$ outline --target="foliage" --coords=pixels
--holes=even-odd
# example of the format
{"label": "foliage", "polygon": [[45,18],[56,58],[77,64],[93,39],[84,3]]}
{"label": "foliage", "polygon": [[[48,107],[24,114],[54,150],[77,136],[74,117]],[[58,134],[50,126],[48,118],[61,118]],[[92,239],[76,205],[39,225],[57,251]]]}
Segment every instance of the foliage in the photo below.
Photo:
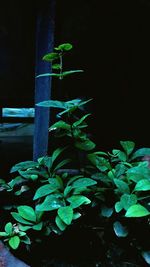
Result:
{"label": "foliage", "polygon": [[[143,160],[144,156],[150,155],[150,148],[143,148],[135,149],[135,143],[132,141],[120,141],[120,149],[114,149],[110,152],[96,150],[96,144],[91,140],[87,130],[88,125],[87,121],[91,114],[85,112],[84,106],[91,100],[74,99],[67,101],[49,100],[36,104],[40,106],[58,109],[56,122],[49,127],[49,132],[57,138],[67,137],[67,146],[57,147],[50,156],[46,155],[38,159],[37,162],[31,161],[20,162],[11,168],[10,173],[11,177],[9,182],[0,179],[1,191],[6,193],[9,199],[13,198],[14,202],[2,204],[3,213],[5,218],[4,223],[1,227],[0,238],[13,249],[17,249],[22,242],[27,248],[36,242],[42,242],[45,238],[55,234],[61,234],[69,227],[78,221],[92,210],[96,211],[96,217],[101,230],[97,230],[97,232],[102,231],[103,241],[108,233],[108,226],[117,238],[129,238],[131,243],[134,245],[144,259],[149,265],[149,248],[145,247],[137,236],[133,232],[133,225],[140,223],[146,227],[149,232],[150,198],[150,172],[149,163]],[[55,47],[55,51],[44,56],[43,60],[51,62],[53,67],[59,73],[41,74],[37,78],[47,75],[55,76],[62,79],[66,76],[63,71],[62,58],[66,53],[72,49],[72,45],[68,43]],[[70,171],[74,165],[74,161],[78,161],[78,169],[75,174]],[[69,75],[76,72],[81,72],[80,71],[67,71]],[[93,227],[94,229],[94,216],[93,218]],[[53,63],[58,60],[60,63]]]}

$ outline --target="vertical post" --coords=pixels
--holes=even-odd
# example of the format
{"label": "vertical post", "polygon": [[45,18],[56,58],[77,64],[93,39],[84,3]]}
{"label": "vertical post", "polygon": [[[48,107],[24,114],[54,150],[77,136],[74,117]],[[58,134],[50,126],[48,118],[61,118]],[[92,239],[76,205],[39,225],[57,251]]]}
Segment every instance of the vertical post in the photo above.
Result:
{"label": "vertical post", "polygon": [[[42,60],[42,58],[45,54],[50,52],[53,50],[54,40],[54,30],[55,0],[46,0],[37,8],[36,31],[36,63],[35,74],[37,75],[50,72],[51,70],[50,64]],[[48,144],[48,130],[50,118],[49,108],[39,107],[35,105],[35,118],[33,148],[33,160],[37,160],[38,157],[43,156],[47,154]],[[35,104],[42,101],[50,99],[51,95],[51,77],[43,77],[35,79]]]}

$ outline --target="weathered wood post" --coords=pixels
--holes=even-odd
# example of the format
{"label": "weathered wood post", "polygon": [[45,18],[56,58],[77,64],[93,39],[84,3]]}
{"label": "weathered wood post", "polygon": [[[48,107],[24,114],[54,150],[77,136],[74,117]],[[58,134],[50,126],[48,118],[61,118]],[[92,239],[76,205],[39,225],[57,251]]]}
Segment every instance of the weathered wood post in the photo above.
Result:
{"label": "weathered wood post", "polygon": [[[43,55],[53,50],[54,40],[54,31],[55,9],[55,0],[47,0],[37,6],[36,33],[36,62],[35,75],[38,75],[42,73],[46,73],[51,71],[50,64],[42,60]],[[34,130],[33,151],[33,158],[35,161],[39,157],[47,154],[48,144],[48,128],[50,119],[50,115],[49,108],[38,107],[35,105],[35,122],[34,120],[35,126]],[[50,99],[51,95],[51,77],[44,77],[35,79],[35,104],[39,102]]]}

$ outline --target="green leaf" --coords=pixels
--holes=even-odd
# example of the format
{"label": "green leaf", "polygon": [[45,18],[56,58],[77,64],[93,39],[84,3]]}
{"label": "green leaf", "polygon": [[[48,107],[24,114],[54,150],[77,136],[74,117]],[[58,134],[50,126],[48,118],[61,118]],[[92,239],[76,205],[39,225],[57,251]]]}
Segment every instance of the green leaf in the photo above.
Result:
{"label": "green leaf", "polygon": [[142,165],[138,165],[140,166],[133,167],[127,170],[127,175],[128,179],[133,181],[137,183],[139,181],[142,179],[149,179],[150,175],[150,169],[146,166]]}
{"label": "green leaf", "polygon": [[60,70],[61,66],[60,64],[53,64],[52,67],[52,69]]}
{"label": "green leaf", "polygon": [[113,224],[113,228],[115,233],[118,237],[126,237],[128,235],[128,231],[126,227],[125,227],[118,221],[117,221]]}
{"label": "green leaf", "polygon": [[51,52],[53,53],[49,53],[43,56],[43,58],[42,58],[44,61],[51,62],[54,60],[58,59],[59,58],[59,54],[57,53]]}
{"label": "green leaf", "polygon": [[140,157],[149,156],[150,154],[150,148],[141,148],[137,150],[133,153],[133,154],[131,158],[132,160],[137,158]]}
{"label": "green leaf", "polygon": [[130,155],[133,150],[135,146],[135,143],[131,141],[120,141],[120,143],[123,148],[127,154],[128,155]]}
{"label": "green leaf", "polygon": [[126,154],[122,151],[115,149],[113,149],[113,154],[117,156],[121,162],[122,160],[123,162],[127,160],[127,158]]}
{"label": "green leaf", "polygon": [[81,217],[81,213],[77,212],[74,212],[73,216],[73,220],[75,220]]}
{"label": "green leaf", "polygon": [[27,221],[20,216],[19,214],[15,212],[11,212],[12,217],[17,221],[23,224],[32,225],[34,224],[32,223],[28,221]]}
{"label": "green leaf", "polygon": [[62,120],[61,120],[57,122],[52,125],[49,129],[49,131],[56,130],[57,129],[61,129],[69,131],[71,130],[71,126],[67,123]]}
{"label": "green leaf", "polygon": [[88,178],[81,178],[76,180],[72,183],[71,187],[72,185],[72,188],[77,188],[80,187],[78,188],[83,187],[92,186],[98,183],[92,179]]}
{"label": "green leaf", "polygon": [[14,236],[10,238],[9,241],[8,241],[11,248],[16,249],[18,248],[20,243],[20,239],[19,236]]}
{"label": "green leaf", "polygon": [[146,191],[150,190],[150,181],[146,179],[143,179],[139,181],[138,182],[135,187],[134,190],[135,191]]}
{"label": "green leaf", "polygon": [[32,222],[36,222],[36,215],[34,209],[32,207],[25,205],[21,205],[23,206],[19,206],[18,209],[17,207],[19,215],[23,218]]}
{"label": "green leaf", "polygon": [[65,224],[70,225],[72,221],[73,217],[73,210],[71,206],[67,206],[65,207],[60,207],[58,210],[58,214],[60,218]]}
{"label": "green leaf", "polygon": [[96,166],[100,171],[104,171],[109,169],[110,171],[112,168],[108,160],[103,157],[99,157],[97,154],[93,153],[90,154],[87,155],[89,156],[87,156],[89,160],[90,160],[92,164]]}
{"label": "green leaf", "polygon": [[67,200],[70,204],[73,209],[77,208],[82,205],[84,205],[82,204],[86,205],[91,203],[91,200],[84,196],[80,195],[76,195],[72,196],[68,198],[67,199]]}
{"label": "green leaf", "polygon": [[95,146],[95,143],[88,139],[86,141],[80,142],[76,141],[75,143],[75,147],[79,148],[80,149],[85,151],[89,151],[95,148],[96,144]]}
{"label": "green leaf", "polygon": [[4,232],[0,232],[0,238],[3,237],[5,237],[9,235],[8,233]]}
{"label": "green leaf", "polygon": [[120,201],[122,208],[124,208],[126,210],[130,209],[128,208],[136,204],[137,202],[137,196],[133,194],[129,195],[130,194],[123,194],[121,197]]}
{"label": "green leaf", "polygon": [[81,70],[69,70],[71,71],[66,71],[61,73],[60,75],[59,73],[59,77],[65,77],[69,75],[71,75],[75,73],[80,73],[85,71]]}
{"label": "green leaf", "polygon": [[52,194],[54,195],[49,195],[45,198],[44,202],[36,206],[37,211],[48,211],[55,210],[63,206],[64,206],[64,202],[60,199],[58,198],[60,198],[60,194]]}
{"label": "green leaf", "polygon": [[118,214],[123,208],[122,203],[119,201],[115,203],[115,210]]}
{"label": "green leaf", "polygon": [[127,183],[122,180],[118,179],[114,179],[114,182],[117,187],[119,191],[119,192],[124,193],[130,193],[130,189]]}
{"label": "green leaf", "polygon": [[73,123],[73,127],[76,127],[83,123],[86,118],[92,114],[87,114],[85,115],[80,119],[77,121]]}
{"label": "green leaf", "polygon": [[62,51],[68,51],[72,49],[73,48],[72,44],[68,43],[66,43],[59,45],[59,46],[54,48],[55,50]]}
{"label": "green leaf", "polygon": [[30,238],[26,235],[27,236],[23,236],[21,240],[21,242],[26,243],[24,244],[30,245],[31,243]]}
{"label": "green leaf", "polygon": [[61,148],[58,148],[53,152],[52,157],[52,163],[56,160],[61,153],[67,148],[65,147]]}
{"label": "green leaf", "polygon": [[54,169],[54,171],[55,171],[61,168],[65,165],[69,163],[71,160],[69,159],[65,159],[63,160],[59,163],[58,163]]}
{"label": "green leaf", "polygon": [[38,188],[33,198],[33,200],[35,200],[47,195],[48,195],[54,192],[60,187],[58,183],[53,184],[55,185],[47,184],[42,186]]}
{"label": "green leaf", "polygon": [[143,217],[149,215],[150,215],[150,213],[146,208],[139,204],[134,204],[136,205],[131,206],[127,211],[125,215],[125,217]]}
{"label": "green leaf", "polygon": [[15,171],[22,170],[30,168],[33,168],[38,166],[38,163],[33,161],[24,161],[26,162],[21,162],[15,165],[11,168],[10,173],[17,172]]}
{"label": "green leaf", "polygon": [[42,229],[43,223],[44,222],[40,222],[40,223],[34,225],[32,228],[33,229],[37,231],[40,231]]}
{"label": "green leaf", "polygon": [[61,219],[58,215],[57,215],[55,219],[56,224],[61,231],[64,231],[65,230],[67,226]]}
{"label": "green leaf", "polygon": [[10,236],[12,234],[13,230],[13,226],[11,222],[8,222],[5,226],[5,232],[9,234]]}

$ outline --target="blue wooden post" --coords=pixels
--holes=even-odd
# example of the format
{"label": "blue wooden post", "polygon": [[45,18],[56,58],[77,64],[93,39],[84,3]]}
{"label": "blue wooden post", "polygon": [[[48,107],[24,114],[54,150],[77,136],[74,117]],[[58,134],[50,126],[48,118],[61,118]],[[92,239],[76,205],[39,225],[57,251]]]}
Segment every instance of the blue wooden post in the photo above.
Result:
{"label": "blue wooden post", "polygon": [[[35,75],[37,75],[50,72],[51,70],[50,64],[42,60],[42,58],[45,54],[50,52],[53,50],[54,40],[54,28],[55,0],[47,0],[37,8],[36,43],[36,62]],[[50,117],[49,109],[35,106],[35,126],[34,130],[33,151],[33,158],[35,161],[39,157],[47,154],[48,144],[48,129],[49,125]],[[35,104],[42,101],[50,99],[51,95],[51,77],[43,77],[35,79]]]}

